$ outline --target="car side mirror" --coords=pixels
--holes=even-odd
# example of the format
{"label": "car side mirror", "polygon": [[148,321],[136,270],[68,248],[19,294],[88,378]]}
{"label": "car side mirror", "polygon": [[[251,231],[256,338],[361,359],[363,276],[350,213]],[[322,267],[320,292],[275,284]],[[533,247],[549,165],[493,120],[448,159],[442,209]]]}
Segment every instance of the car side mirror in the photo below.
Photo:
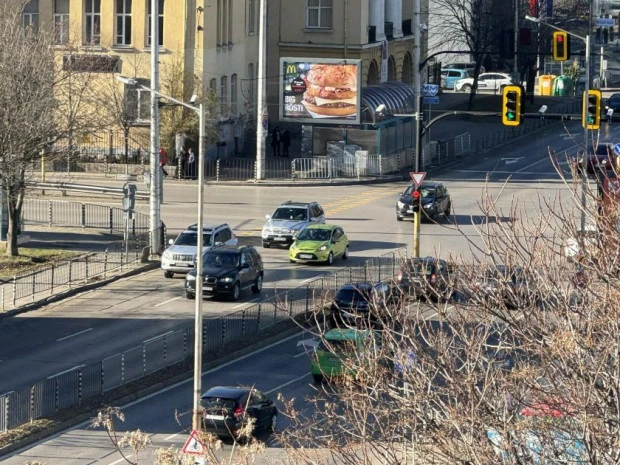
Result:
{"label": "car side mirror", "polygon": [[224,245],[224,243],[220,241],[216,241],[218,242],[215,242],[214,246],[218,247]]}
{"label": "car side mirror", "polygon": [[270,215],[266,214],[268,215],[265,215],[265,219],[268,220],[270,219]]}

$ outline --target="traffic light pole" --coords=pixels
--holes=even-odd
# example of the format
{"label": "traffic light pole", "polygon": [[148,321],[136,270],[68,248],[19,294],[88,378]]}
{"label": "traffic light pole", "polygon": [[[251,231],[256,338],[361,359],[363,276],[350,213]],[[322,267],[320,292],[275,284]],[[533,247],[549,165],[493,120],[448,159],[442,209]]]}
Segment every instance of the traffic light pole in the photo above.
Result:
{"label": "traffic light pole", "polygon": [[[421,35],[420,31],[421,23],[421,0],[414,0],[413,23],[414,40],[413,55],[414,78],[415,112],[414,144],[415,152],[415,172],[418,173],[420,168],[421,150],[421,123],[422,115],[421,76],[420,61],[421,63]],[[421,200],[417,209],[414,209],[413,234],[413,257],[420,257],[420,220]]]}
{"label": "traffic light pole", "polygon": [[[587,97],[589,92],[590,74],[590,58],[591,54],[590,37],[589,33],[584,37],[573,33],[542,21],[538,18],[525,15],[525,19],[535,23],[542,24],[558,31],[564,32],[571,36],[583,41],[585,44],[585,79],[584,94],[586,98],[582,105],[587,104]],[[580,222],[581,240],[583,240],[585,231],[586,211],[587,170],[581,169],[581,207]],[[585,160],[587,156],[588,144],[588,127],[584,120],[583,124],[584,128],[584,147],[583,151]],[[590,18],[592,15],[592,1],[590,4]],[[584,113],[582,108],[582,114]]]}

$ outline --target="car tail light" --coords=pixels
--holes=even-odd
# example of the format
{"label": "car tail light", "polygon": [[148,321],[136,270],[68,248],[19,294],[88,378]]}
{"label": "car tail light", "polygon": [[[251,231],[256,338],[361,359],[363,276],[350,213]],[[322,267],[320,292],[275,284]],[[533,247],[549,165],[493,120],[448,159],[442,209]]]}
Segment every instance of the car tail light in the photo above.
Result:
{"label": "car tail light", "polygon": [[436,282],[436,275],[434,274],[432,274],[430,278],[430,283],[434,285]]}
{"label": "car tail light", "polygon": [[397,278],[397,281],[400,282],[402,281],[403,275],[402,271],[399,271],[396,278]]}
{"label": "car tail light", "polygon": [[238,418],[243,415],[243,408],[239,403],[233,413],[234,418]]}

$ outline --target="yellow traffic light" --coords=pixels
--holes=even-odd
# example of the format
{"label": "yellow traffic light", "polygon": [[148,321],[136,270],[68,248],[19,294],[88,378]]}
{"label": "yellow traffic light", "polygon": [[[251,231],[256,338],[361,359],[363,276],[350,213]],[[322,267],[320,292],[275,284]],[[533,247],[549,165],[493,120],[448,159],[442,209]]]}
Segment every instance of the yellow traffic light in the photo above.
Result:
{"label": "yellow traffic light", "polygon": [[588,90],[588,93],[583,93],[583,101],[582,126],[587,129],[591,129],[595,130],[600,128],[601,110],[601,104],[602,98],[600,90]]}
{"label": "yellow traffic light", "polygon": [[565,61],[569,59],[570,51],[570,37],[567,32],[559,31],[553,31],[553,44],[552,49],[553,59],[556,61]]}
{"label": "yellow traffic light", "polygon": [[516,85],[504,86],[502,97],[502,123],[507,126],[517,126],[521,124],[522,120],[521,106],[522,96],[522,88]]}

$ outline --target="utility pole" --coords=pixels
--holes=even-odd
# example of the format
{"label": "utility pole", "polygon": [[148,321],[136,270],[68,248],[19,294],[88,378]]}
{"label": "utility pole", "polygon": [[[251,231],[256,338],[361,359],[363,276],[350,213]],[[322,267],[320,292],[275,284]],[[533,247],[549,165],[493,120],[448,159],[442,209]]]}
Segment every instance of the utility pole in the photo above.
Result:
{"label": "utility pole", "polygon": [[[414,44],[413,48],[414,86],[415,110],[415,121],[414,138],[415,173],[419,172],[421,155],[421,136],[420,134],[422,113],[421,110],[421,71],[420,67],[421,59],[421,35],[420,31],[421,27],[421,0],[414,0],[413,22]],[[420,257],[420,227],[421,201],[420,208],[414,211],[413,232],[413,257]]]}
{"label": "utility pole", "polygon": [[264,179],[264,166],[266,155],[266,134],[269,122],[268,117],[268,112],[266,104],[266,59],[267,35],[266,31],[267,25],[267,8],[266,4],[267,0],[260,0],[259,9],[259,45],[258,68],[258,85],[257,108],[257,125],[256,134],[257,140],[256,167],[257,165],[256,179],[260,180]]}
{"label": "utility pole", "polygon": [[[162,242],[160,212],[161,197],[160,196],[160,178],[161,176],[159,162],[159,109],[158,104],[159,100],[156,92],[151,92],[150,150],[150,196],[149,194],[150,222],[149,226],[150,232],[150,238],[151,254],[159,255],[162,251]],[[158,0],[151,0],[151,83],[150,88],[158,92],[159,90],[159,4]]]}

